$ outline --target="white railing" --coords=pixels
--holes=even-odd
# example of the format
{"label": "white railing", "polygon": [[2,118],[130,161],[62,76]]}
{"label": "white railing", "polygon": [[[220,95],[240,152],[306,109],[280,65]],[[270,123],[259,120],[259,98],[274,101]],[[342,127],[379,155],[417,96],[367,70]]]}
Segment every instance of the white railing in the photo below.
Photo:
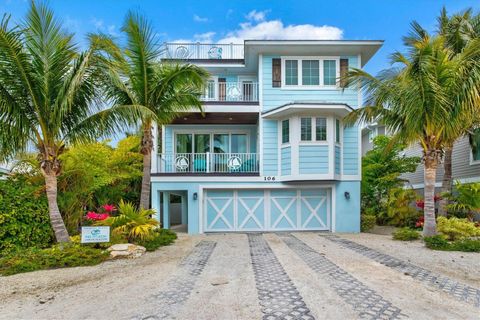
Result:
{"label": "white railing", "polygon": [[177,153],[173,154],[158,154],[157,171],[159,173],[243,173],[259,173],[259,165],[256,153]]}
{"label": "white railing", "polygon": [[249,81],[233,82],[229,81],[225,82],[219,82],[211,80],[207,82],[205,93],[201,98],[201,100],[206,101],[239,101],[252,102],[259,101],[258,96],[258,89],[259,87],[257,82]]}
{"label": "white railing", "polygon": [[215,44],[193,43],[164,43],[162,47],[161,58],[165,59],[200,60],[244,59],[244,48],[243,44]]}

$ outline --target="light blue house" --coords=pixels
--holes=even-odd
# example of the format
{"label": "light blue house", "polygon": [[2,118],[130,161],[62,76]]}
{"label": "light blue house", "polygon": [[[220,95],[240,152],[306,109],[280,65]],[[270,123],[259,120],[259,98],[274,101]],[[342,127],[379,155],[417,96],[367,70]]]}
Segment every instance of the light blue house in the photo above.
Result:
{"label": "light blue house", "polygon": [[211,74],[203,96],[204,114],[194,111],[178,118],[170,125],[157,128],[155,133],[158,142],[152,160],[152,207],[156,209],[159,219],[166,228],[179,224],[188,226],[188,233],[221,232],[317,230],[329,230],[333,232],[360,232],[361,133],[359,126],[347,127],[342,124],[342,118],[362,103],[361,92],[355,87],[345,87],[338,78],[351,67],[362,68],[381,46],[383,41],[274,41],[246,40],[243,45],[229,44],[165,44],[164,59],[186,61],[205,67]]}

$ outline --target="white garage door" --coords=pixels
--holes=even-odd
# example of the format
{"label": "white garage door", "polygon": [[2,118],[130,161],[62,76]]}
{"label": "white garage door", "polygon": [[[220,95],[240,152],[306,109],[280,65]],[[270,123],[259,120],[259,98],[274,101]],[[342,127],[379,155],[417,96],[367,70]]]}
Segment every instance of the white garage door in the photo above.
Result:
{"label": "white garage door", "polygon": [[204,197],[203,211],[205,232],[254,231],[282,231],[305,230],[330,230],[330,205],[331,191],[327,188],[307,189],[235,190],[206,190]]}

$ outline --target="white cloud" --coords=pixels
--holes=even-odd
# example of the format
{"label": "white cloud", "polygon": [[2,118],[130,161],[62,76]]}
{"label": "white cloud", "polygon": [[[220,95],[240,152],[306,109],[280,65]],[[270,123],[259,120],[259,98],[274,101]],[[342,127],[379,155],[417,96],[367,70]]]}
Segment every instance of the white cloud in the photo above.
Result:
{"label": "white cloud", "polygon": [[227,33],[227,35],[222,39],[217,42],[226,43],[243,43],[244,39],[253,40],[335,40],[342,39],[344,31],[336,27],[327,25],[319,26],[309,24],[295,25],[284,25],[281,20],[272,20],[270,21],[263,21],[257,24],[252,24],[251,22],[241,23],[239,29]]}
{"label": "white cloud", "polygon": [[98,19],[94,17],[94,18],[91,19],[91,22],[95,28],[96,30],[101,32],[106,33],[112,36],[118,36],[119,34],[118,29],[117,31],[117,26],[113,24],[109,25],[105,25],[104,21],[102,19]]}
{"label": "white cloud", "polygon": [[245,16],[248,20],[252,20],[256,22],[264,21],[266,17],[266,14],[270,11],[268,10],[262,11],[252,10]]}
{"label": "white cloud", "polygon": [[203,43],[212,43],[214,42],[213,37],[214,37],[216,33],[214,32],[207,32],[205,33],[199,34],[195,34],[194,37],[195,41],[197,41]]}
{"label": "white cloud", "polygon": [[209,19],[205,17],[201,17],[195,14],[193,16],[193,20],[196,22],[208,22]]}

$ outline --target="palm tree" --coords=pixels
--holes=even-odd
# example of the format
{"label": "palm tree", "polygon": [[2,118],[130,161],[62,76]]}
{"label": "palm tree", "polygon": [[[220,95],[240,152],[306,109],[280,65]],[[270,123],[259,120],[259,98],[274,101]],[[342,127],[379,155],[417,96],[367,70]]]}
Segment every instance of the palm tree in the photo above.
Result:
{"label": "palm tree", "polygon": [[[456,54],[461,53],[469,41],[480,38],[480,14],[474,15],[472,9],[468,9],[461,13],[453,15],[449,17],[445,8],[443,8],[438,19],[438,34],[445,36],[445,45]],[[453,146],[458,137],[445,145],[444,168],[444,173],[442,183],[442,193],[450,193],[452,189],[452,158]],[[440,201],[438,215],[446,216],[446,207],[448,204],[448,198],[443,197]],[[480,116],[476,114],[470,117],[474,125],[478,125],[480,123],[480,119],[473,119],[474,116]],[[464,136],[468,134],[471,128],[466,128],[467,130],[460,135]]]}
{"label": "palm tree", "polygon": [[[383,71],[375,77],[359,69],[352,69],[346,78],[350,83],[360,85],[367,93],[366,106],[351,113],[346,119],[350,124],[356,121],[370,121],[381,118],[383,122],[394,134],[393,141],[408,144],[419,143],[423,153],[424,173],[425,223],[423,232],[426,237],[436,234],[435,208],[434,198],[436,171],[442,156],[445,145],[465,131],[466,119],[478,109],[480,86],[480,39],[473,40],[467,44],[462,52],[457,54],[447,47],[443,36],[432,37],[414,21],[412,25],[412,33],[403,40],[409,52],[405,55],[397,51],[392,56],[392,68]],[[452,101],[458,102],[452,105]]]}
{"label": "palm tree", "polygon": [[32,1],[25,20],[20,26],[10,26],[8,15],[2,18],[0,29],[0,161],[11,159],[22,152],[36,150],[39,162],[39,168],[45,180],[46,193],[48,201],[51,224],[58,242],[69,242],[69,236],[57,204],[57,178],[63,168],[59,157],[69,144],[94,140],[100,136],[113,134],[119,125],[125,126],[125,123],[132,123],[140,114],[133,111],[141,109],[121,108],[101,110],[98,102],[97,75],[101,72],[96,63],[98,56],[93,46],[81,54],[73,41],[73,35],[65,32],[49,8],[42,4],[37,5]]}
{"label": "palm tree", "polygon": [[[199,99],[205,84],[208,74],[205,70],[190,64],[174,64],[160,63],[160,48],[156,36],[147,20],[143,17],[130,11],[126,17],[122,30],[127,37],[126,45],[122,48],[110,38],[104,35],[91,35],[92,42],[101,45],[108,58],[106,62],[108,69],[106,77],[106,85],[107,99],[117,106],[144,106],[156,114],[158,124],[165,124],[170,122],[181,113],[191,111],[195,108],[201,109],[201,103]],[[151,173],[151,155],[154,144],[152,131],[154,124],[154,119],[149,116],[142,119],[140,131],[142,135],[141,152],[143,156],[143,174],[140,201],[140,208],[149,208]]]}

